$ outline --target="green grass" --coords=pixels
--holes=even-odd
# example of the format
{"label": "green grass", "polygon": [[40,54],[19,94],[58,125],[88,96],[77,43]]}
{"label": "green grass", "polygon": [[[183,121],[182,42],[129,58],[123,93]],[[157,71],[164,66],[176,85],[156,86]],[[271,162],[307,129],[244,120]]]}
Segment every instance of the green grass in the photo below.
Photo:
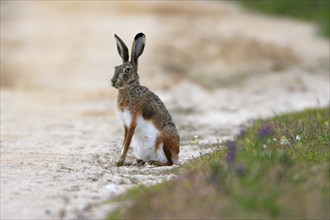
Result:
{"label": "green grass", "polygon": [[201,219],[210,218],[235,219],[239,218],[252,219],[260,218],[285,219],[289,218],[302,219],[329,219],[330,215],[329,192],[329,180],[330,176],[329,155],[330,136],[329,129],[329,109],[311,109],[296,113],[280,115],[266,120],[257,120],[247,129],[242,129],[241,134],[236,137],[234,141],[228,141],[223,145],[216,143],[218,147],[214,152],[194,160],[181,168],[179,177],[175,180],[150,187],[139,186],[131,190],[119,199],[123,205],[110,215],[107,219],[164,219],[168,218]]}
{"label": "green grass", "polygon": [[296,18],[305,20],[315,22],[319,25],[321,34],[329,38],[330,36],[330,26],[329,22],[330,6],[330,0],[240,0],[239,2],[244,6],[254,11],[261,12],[267,14],[278,16],[284,16]]}

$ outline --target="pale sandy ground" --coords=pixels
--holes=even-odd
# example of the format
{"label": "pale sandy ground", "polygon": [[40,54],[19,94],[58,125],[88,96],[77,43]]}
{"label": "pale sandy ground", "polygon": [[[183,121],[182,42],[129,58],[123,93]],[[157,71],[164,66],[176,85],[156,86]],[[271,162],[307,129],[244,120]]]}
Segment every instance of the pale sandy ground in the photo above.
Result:
{"label": "pale sandy ground", "polygon": [[[172,114],[182,138],[181,157],[182,164],[208,150],[189,144],[193,135],[198,135],[202,140],[209,142],[232,137],[241,125],[255,118],[272,116],[276,113],[294,111],[314,106],[326,106],[329,102],[329,41],[317,37],[315,26],[290,20],[266,17],[250,14],[227,2],[159,2],[139,3],[93,2],[1,1],[1,219],[102,219],[113,209],[114,204],[104,204],[129,187],[138,184],[151,184],[171,178],[170,168],[134,167],[114,167],[119,156],[123,132],[114,114],[116,91],[108,85],[114,66],[120,63],[113,36],[115,32],[130,46],[135,33],[142,31],[147,35],[147,46],[140,60],[140,82],[155,91],[163,100]],[[128,161],[135,159],[130,154]]]}

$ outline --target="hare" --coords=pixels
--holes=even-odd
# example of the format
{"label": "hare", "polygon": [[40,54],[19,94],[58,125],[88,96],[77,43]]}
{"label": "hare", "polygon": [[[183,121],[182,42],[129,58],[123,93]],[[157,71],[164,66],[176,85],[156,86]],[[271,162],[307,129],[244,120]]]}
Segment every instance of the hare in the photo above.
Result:
{"label": "hare", "polygon": [[124,140],[121,153],[121,156],[116,166],[123,166],[129,147],[132,141],[132,147],[138,165],[144,165],[146,162],[151,165],[158,166],[170,166],[179,162],[179,151],[180,139],[175,125],[168,111],[160,98],[146,87],[139,84],[139,76],[137,72],[138,68],[138,58],[143,52],[146,39],[144,33],[140,33],[135,36],[132,47],[131,56],[131,61],[129,61],[129,52],[127,47],[123,41],[115,34],[118,52],[122,59],[122,64],[115,67],[115,71],[111,80],[113,87],[119,90],[117,99],[118,117],[122,120],[124,128]]}

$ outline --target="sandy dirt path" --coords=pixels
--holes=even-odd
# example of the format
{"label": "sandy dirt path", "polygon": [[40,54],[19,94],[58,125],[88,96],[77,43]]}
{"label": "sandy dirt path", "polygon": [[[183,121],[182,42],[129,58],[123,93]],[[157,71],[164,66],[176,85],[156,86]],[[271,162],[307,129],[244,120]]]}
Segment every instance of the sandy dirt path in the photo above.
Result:
{"label": "sandy dirt path", "polygon": [[[69,2],[1,1],[1,219],[102,219],[115,207],[107,201],[135,184],[152,184],[174,178],[170,171],[173,167],[156,168],[152,167],[114,167],[115,163],[119,157],[123,133],[121,126],[115,115],[116,90],[109,86],[109,80],[113,72],[113,67],[120,62],[113,37],[114,32],[130,43],[136,33],[143,31],[147,37],[146,49],[140,61],[140,81],[160,96],[167,106],[176,123],[182,139],[180,156],[181,164],[212,149],[208,148],[202,149],[189,143],[192,137],[197,134],[200,139],[211,143],[231,137],[239,131],[240,126],[252,119],[315,106],[326,106],[329,102],[329,42],[316,36],[316,27],[295,21],[253,15],[233,5],[222,2],[193,2],[188,4],[172,2],[139,3],[125,2]],[[134,161],[130,153],[127,161]]]}

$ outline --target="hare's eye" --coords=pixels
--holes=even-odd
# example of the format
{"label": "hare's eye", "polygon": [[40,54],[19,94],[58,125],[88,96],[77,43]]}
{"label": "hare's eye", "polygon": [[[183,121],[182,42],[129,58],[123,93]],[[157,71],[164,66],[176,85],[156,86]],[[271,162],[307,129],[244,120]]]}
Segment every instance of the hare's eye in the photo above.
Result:
{"label": "hare's eye", "polygon": [[126,67],[124,70],[125,73],[130,73],[131,72],[131,68],[130,67]]}

